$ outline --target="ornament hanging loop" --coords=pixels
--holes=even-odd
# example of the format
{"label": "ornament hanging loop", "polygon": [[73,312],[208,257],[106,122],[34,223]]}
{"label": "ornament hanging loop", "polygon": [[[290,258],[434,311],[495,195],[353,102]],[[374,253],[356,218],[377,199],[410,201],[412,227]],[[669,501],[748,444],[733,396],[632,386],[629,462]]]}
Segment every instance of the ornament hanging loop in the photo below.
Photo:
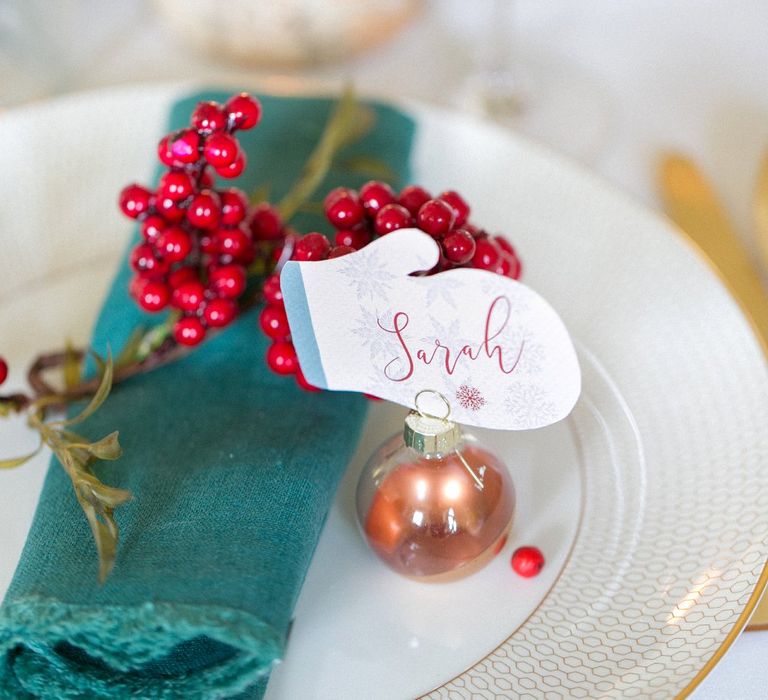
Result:
{"label": "ornament hanging loop", "polygon": [[[431,418],[442,421],[448,421],[451,413],[451,405],[447,398],[440,392],[432,389],[425,389],[418,392],[414,399],[414,405],[416,410],[422,417]],[[426,395],[430,395],[439,399],[445,405],[445,413],[441,416],[423,410],[419,405],[420,398],[424,397]]]}

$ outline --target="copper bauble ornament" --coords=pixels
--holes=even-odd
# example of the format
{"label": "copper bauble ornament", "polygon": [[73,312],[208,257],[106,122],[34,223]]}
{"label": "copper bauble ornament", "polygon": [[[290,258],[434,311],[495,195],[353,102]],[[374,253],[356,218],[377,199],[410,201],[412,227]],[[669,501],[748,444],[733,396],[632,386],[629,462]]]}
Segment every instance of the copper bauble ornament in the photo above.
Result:
{"label": "copper bauble ornament", "polygon": [[443,418],[414,410],[406,417],[404,431],[384,442],[371,456],[358,482],[357,495],[358,520],[366,540],[375,553],[394,570],[406,576],[426,581],[442,581],[460,578],[477,570],[490,561],[503,545],[513,519],[515,498],[512,480],[504,463],[474,438],[448,419],[449,406]]}

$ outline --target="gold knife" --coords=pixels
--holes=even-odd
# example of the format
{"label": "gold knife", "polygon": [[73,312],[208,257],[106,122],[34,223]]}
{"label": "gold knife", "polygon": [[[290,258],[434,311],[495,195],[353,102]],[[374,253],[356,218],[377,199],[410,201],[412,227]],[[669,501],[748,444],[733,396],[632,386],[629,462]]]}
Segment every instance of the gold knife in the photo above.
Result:
{"label": "gold knife", "polygon": [[[665,154],[660,164],[658,175],[658,188],[666,213],[701,250],[709,260],[750,321],[768,358],[768,296],[758,270],[731,224],[711,185],[692,161],[678,154]],[[762,170],[761,185],[766,194],[756,209],[758,220],[764,223],[763,236],[764,249],[768,256],[768,158]],[[751,617],[747,629],[768,629],[768,596],[764,596]]]}
{"label": "gold knife", "polygon": [[754,198],[754,212],[757,237],[764,263],[768,266],[768,153],[766,153],[760,165]]}
{"label": "gold knife", "polygon": [[669,154],[664,156],[660,165],[658,185],[666,213],[703,252],[719,273],[724,282],[751,321],[764,348],[768,348],[768,295],[763,285],[758,271],[739,237],[735,232],[713,189],[695,164],[681,155]]}

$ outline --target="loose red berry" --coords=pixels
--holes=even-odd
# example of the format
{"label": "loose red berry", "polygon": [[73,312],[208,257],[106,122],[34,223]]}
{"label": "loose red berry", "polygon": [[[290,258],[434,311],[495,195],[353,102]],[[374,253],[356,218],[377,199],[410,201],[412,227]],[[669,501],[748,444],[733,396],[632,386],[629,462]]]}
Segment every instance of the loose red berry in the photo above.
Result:
{"label": "loose red berry", "polygon": [[173,226],[167,228],[161,232],[156,241],[155,248],[163,259],[171,263],[183,261],[188,256],[192,249],[192,240],[190,235],[182,228],[178,226]]}
{"label": "loose red berry", "polygon": [[227,125],[227,116],[224,111],[218,103],[211,101],[198,103],[191,117],[191,123],[197,130],[206,135],[218,131],[225,129]]}
{"label": "loose red berry", "polygon": [[340,245],[334,247],[330,250],[328,255],[328,259],[332,259],[344,256],[350,253],[355,252],[355,249],[349,246]]}
{"label": "loose red berry", "polygon": [[148,189],[138,184],[132,184],[127,186],[121,191],[119,199],[119,206],[125,216],[135,219],[146,213],[149,209],[153,195]]}
{"label": "loose red berry", "polygon": [[214,133],[206,139],[204,150],[204,154],[207,161],[215,168],[225,167],[231,165],[236,159],[239,153],[239,145],[237,139],[230,135],[225,133]]}
{"label": "loose red berry", "polygon": [[278,274],[271,274],[265,281],[262,289],[264,298],[268,305],[283,305],[283,297],[280,285],[280,278]]}
{"label": "loose red berry", "polygon": [[294,346],[290,341],[276,341],[268,349],[266,358],[269,367],[277,374],[286,375],[295,373],[299,367],[298,360]]}
{"label": "loose red berry", "polygon": [[175,340],[180,344],[188,346],[195,346],[201,343],[205,336],[206,330],[199,318],[195,316],[190,316],[179,319],[175,324],[173,332]]}
{"label": "loose red berry", "polygon": [[321,390],[315,386],[310,384],[306,379],[300,367],[298,367],[295,374],[296,381],[299,386],[306,391],[314,392],[318,392]]}
{"label": "loose red berry", "polygon": [[221,203],[221,224],[225,226],[236,226],[242,222],[245,218],[248,210],[248,203],[246,195],[242,190],[235,188],[230,188],[218,192]]}
{"label": "loose red berry", "polygon": [[466,222],[470,213],[470,207],[462,197],[456,191],[446,191],[439,195],[438,199],[443,201],[450,205],[453,209],[455,214],[455,221],[454,225],[457,227],[462,227]]}
{"label": "loose red berry", "polygon": [[325,209],[325,213],[328,220],[332,225],[338,228],[351,228],[363,221],[365,210],[354,192],[348,191],[347,193],[338,195]]}
{"label": "loose red berry", "polygon": [[167,306],[170,299],[171,293],[169,287],[165,284],[161,282],[152,280],[145,280],[138,290],[137,299],[139,304],[144,310],[152,313],[160,311]]}
{"label": "loose red berry", "polygon": [[201,137],[197,131],[193,129],[183,129],[172,135],[169,140],[170,144],[170,151],[174,160],[184,164],[189,164],[197,162],[200,156]]}
{"label": "loose red berry", "polygon": [[285,310],[282,305],[266,305],[261,312],[259,319],[260,325],[264,333],[269,337],[273,339],[284,339],[290,337],[290,328]]}
{"label": "loose red berry", "polygon": [[359,191],[359,199],[369,217],[373,218],[383,206],[396,202],[395,194],[390,186],[383,182],[377,181],[370,181],[362,186]]}
{"label": "loose red berry", "polygon": [[167,197],[161,197],[156,200],[155,207],[157,212],[165,218],[168,222],[177,223],[181,221],[185,215],[185,210],[181,207],[179,202]]}
{"label": "loose red berry", "polygon": [[219,221],[221,208],[221,202],[217,193],[211,190],[203,190],[194,196],[187,209],[186,214],[187,220],[194,226],[205,229],[212,229],[217,227]]}
{"label": "loose red berry", "polygon": [[399,204],[387,204],[378,213],[375,220],[375,230],[378,235],[385,235],[395,230],[412,226],[414,222],[412,217],[408,210],[403,206]]}
{"label": "loose red berry", "polygon": [[171,171],[164,174],[160,179],[158,189],[158,196],[165,197],[177,201],[183,200],[190,196],[194,189],[194,184],[191,177],[187,173],[179,171]]}
{"label": "loose red berry", "polygon": [[220,229],[215,235],[214,240],[217,252],[222,255],[229,255],[233,260],[244,261],[250,257],[253,249],[253,245],[250,235],[240,228],[231,228],[227,229]]}
{"label": "loose red berry", "polygon": [[250,224],[253,237],[257,240],[275,240],[281,238],[283,234],[283,223],[280,215],[275,208],[266,203],[262,203],[255,208],[251,217]]}
{"label": "loose red berry", "polygon": [[238,129],[247,130],[256,126],[261,118],[261,104],[257,99],[246,93],[242,93],[229,99],[224,108],[227,113],[231,125],[233,129]]}
{"label": "loose red berry", "polygon": [[235,318],[237,314],[237,305],[232,299],[217,298],[209,301],[205,307],[203,315],[208,326],[215,328],[225,327],[231,323]]}
{"label": "loose red berry", "polygon": [[419,210],[431,197],[429,193],[419,186],[411,185],[403,189],[398,197],[398,203],[406,208],[410,212],[412,216],[416,216]]}
{"label": "loose red berry", "polygon": [[183,311],[193,313],[197,311],[205,299],[205,288],[199,280],[193,279],[182,283],[173,290],[172,297],[173,306]]}
{"label": "loose red berry", "polygon": [[515,572],[526,578],[536,576],[541,570],[545,564],[544,556],[538,548],[531,546],[526,546],[516,549],[511,558],[511,565]]}
{"label": "loose red berry", "polygon": [[247,162],[246,154],[240,152],[232,163],[226,166],[215,167],[217,174],[224,178],[232,179],[240,176],[245,169]]}
{"label": "loose red berry", "polygon": [[418,227],[433,237],[438,238],[450,231],[453,226],[455,218],[455,214],[453,208],[448,204],[438,199],[425,202],[419,210],[417,217],[417,223]]}
{"label": "loose red berry", "polygon": [[246,272],[242,266],[235,264],[230,264],[214,268],[210,273],[209,279],[212,289],[219,295],[226,298],[235,298],[240,296],[246,288]]}
{"label": "loose red berry", "polygon": [[337,231],[335,237],[335,242],[337,246],[346,246],[357,250],[368,244],[371,240],[371,236],[367,229],[363,227],[359,227],[354,229],[345,229]]}
{"label": "loose red berry", "polygon": [[166,220],[161,216],[157,214],[150,214],[142,221],[141,231],[143,238],[149,243],[154,243],[160,234],[167,226]]}
{"label": "loose red berry", "polygon": [[476,248],[472,261],[473,266],[480,269],[493,270],[498,266],[500,258],[500,251],[494,242],[488,238],[479,238],[475,240]]}
{"label": "loose red berry", "polygon": [[307,234],[298,240],[294,248],[292,259],[299,261],[310,261],[323,260],[327,258],[331,246],[327,238],[319,233],[313,232]]}
{"label": "loose red berry", "polygon": [[472,258],[475,253],[476,245],[472,235],[462,229],[458,229],[445,236],[442,242],[442,248],[447,259],[452,262],[461,265],[468,263]]}
{"label": "loose red berry", "polygon": [[168,277],[168,283],[171,288],[175,289],[185,282],[197,279],[197,271],[194,267],[188,266],[182,266],[170,273]]}
{"label": "loose red berry", "polygon": [[161,277],[167,274],[169,266],[167,262],[156,257],[153,247],[147,243],[142,243],[135,247],[132,252],[130,261],[133,268],[143,276],[147,278]]}
{"label": "loose red berry", "polygon": [[7,378],[9,373],[9,369],[6,361],[2,358],[0,358],[0,384],[3,384]]}

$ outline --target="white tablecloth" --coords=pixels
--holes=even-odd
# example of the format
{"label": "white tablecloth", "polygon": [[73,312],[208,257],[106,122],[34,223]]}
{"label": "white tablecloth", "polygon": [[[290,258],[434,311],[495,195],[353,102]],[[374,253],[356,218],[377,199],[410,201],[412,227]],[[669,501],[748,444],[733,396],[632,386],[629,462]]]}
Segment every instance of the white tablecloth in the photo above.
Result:
{"label": "white tablecloth", "polygon": [[[549,106],[537,122],[523,122],[523,128],[554,148],[570,152],[609,181],[656,208],[652,171],[662,149],[677,148],[696,158],[715,181],[750,249],[756,252],[750,218],[751,195],[758,161],[768,144],[768,4],[763,0],[625,0],[616,3],[605,0],[518,0],[512,42],[520,57],[518,65],[521,82],[529,88],[532,117],[540,105]],[[123,0],[118,4],[90,0],[50,3],[45,0],[15,0],[0,7],[0,104],[7,106],[50,95],[118,83],[185,77],[237,76],[238,70],[185,47],[158,18],[147,0]],[[463,108],[472,106],[461,90],[484,41],[481,33],[488,8],[479,0],[436,0],[395,40],[347,63],[304,71],[299,75],[326,80],[352,78],[361,86]],[[697,699],[764,697],[768,683],[768,633],[746,633],[694,694]],[[546,104],[555,90],[563,94],[557,110]],[[260,74],[238,73],[251,81]]]}

